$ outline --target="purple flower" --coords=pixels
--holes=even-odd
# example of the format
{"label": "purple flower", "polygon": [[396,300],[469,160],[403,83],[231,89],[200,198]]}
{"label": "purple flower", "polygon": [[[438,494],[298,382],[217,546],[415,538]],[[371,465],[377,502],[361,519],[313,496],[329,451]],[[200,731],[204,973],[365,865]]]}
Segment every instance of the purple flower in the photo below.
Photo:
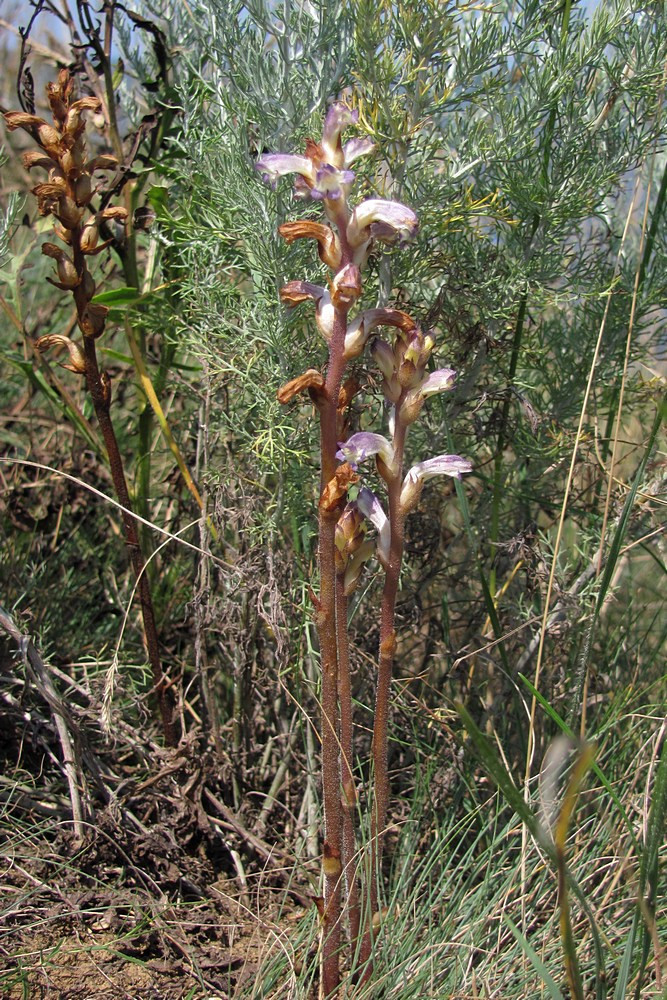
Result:
{"label": "purple flower", "polygon": [[376,455],[391,469],[394,465],[394,452],[391,443],[382,435],[371,432],[359,432],[352,435],[345,443],[340,443],[340,449],[335,456],[341,461],[346,461],[354,468],[371,456]]}
{"label": "purple flower", "polygon": [[315,174],[314,166],[311,160],[304,156],[281,153],[263,155],[255,162],[255,169],[260,172],[263,180],[275,190],[279,177],[292,173],[296,173],[312,182]]}
{"label": "purple flower", "polygon": [[324,122],[321,146],[327,160],[332,164],[343,166],[343,153],[341,145],[341,133],[350,125],[358,123],[359,114],[357,110],[353,110],[343,102],[337,101],[330,106]]}
{"label": "purple flower", "polygon": [[357,122],[358,114],[342,102],[336,102],[330,107],[325,120],[321,144],[307,139],[305,156],[282,153],[266,154],[260,157],[255,165],[265,181],[275,189],[279,177],[292,173],[296,174],[295,192],[298,197],[334,201],[346,197],[348,187],[355,178],[354,172],[348,169],[352,162],[373,149],[373,143],[366,139],[353,139],[343,147],[341,143],[341,133],[348,126]]}
{"label": "purple flower", "polygon": [[374,238],[388,243],[397,242],[404,243],[414,237],[418,229],[417,215],[408,207],[398,202],[379,199],[368,199],[356,207],[348,224],[347,233],[348,239],[352,247],[359,247],[369,239]]}
{"label": "purple flower", "polygon": [[374,526],[378,533],[377,551],[381,564],[386,568],[389,561],[391,532],[390,523],[380,502],[375,494],[366,487],[362,487],[357,497],[356,503],[361,512]]}
{"label": "purple flower", "polygon": [[362,156],[367,155],[375,149],[375,145],[369,138],[355,138],[348,141],[343,148],[344,165],[347,167],[357,159]]}
{"label": "purple flower", "polygon": [[448,475],[461,480],[462,475],[472,471],[472,465],[470,461],[457,455],[441,455],[421,462],[411,468],[404,479],[400,500],[401,508],[404,514],[415,508],[424,482],[437,475]]}
{"label": "purple flower", "polygon": [[452,369],[444,368],[430,373],[422,382],[418,384],[407,393],[401,406],[401,417],[405,423],[411,423],[416,420],[422,408],[425,398],[432,394],[449,390],[454,386],[455,373]]}
{"label": "purple flower", "polygon": [[419,391],[422,396],[427,397],[432,394],[449,390],[453,388],[456,372],[448,367],[431,372],[427,377],[415,391]]}
{"label": "purple flower", "polygon": [[335,200],[345,195],[345,186],[350,184],[354,181],[355,175],[353,171],[347,170],[340,170],[328,163],[324,163],[316,170],[314,182],[310,193],[313,200],[321,200],[325,198]]}

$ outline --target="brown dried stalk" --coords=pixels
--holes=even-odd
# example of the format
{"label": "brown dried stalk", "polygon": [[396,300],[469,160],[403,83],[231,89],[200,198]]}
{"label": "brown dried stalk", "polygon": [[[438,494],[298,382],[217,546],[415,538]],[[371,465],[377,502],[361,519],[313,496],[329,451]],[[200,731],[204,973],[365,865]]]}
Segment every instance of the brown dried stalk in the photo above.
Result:
{"label": "brown dried stalk", "polygon": [[87,266],[87,258],[101,252],[111,241],[99,242],[99,227],[106,219],[124,223],[128,214],[124,207],[108,205],[101,213],[94,214],[91,204],[95,191],[93,184],[96,172],[115,168],[119,164],[114,156],[102,155],[87,160],[84,112],[100,112],[101,102],[95,97],[74,98],[74,77],[65,69],[60,71],[57,82],[47,85],[47,95],[53,118],[53,126],[35,115],[22,112],[6,112],[5,117],[9,129],[23,128],[33,138],[41,150],[24,153],[24,162],[27,169],[38,167],[47,171],[48,179],[33,188],[40,214],[54,216],[54,232],[66,249],[57,244],[45,243],[41,251],[56,262],[57,279],[48,279],[55,287],[71,292],[76,306],[78,326],[83,336],[82,344],[62,335],[50,334],[37,341],[37,349],[44,350],[57,346],[65,347],[69,355],[68,369],[84,376],[103,438],[117,499],[121,505],[125,542],[136,579],[144,627],[144,635],[165,741],[170,746],[176,745],[179,737],[174,694],[163,672],[159,650],[159,643],[149,582],[124,471],[124,466],[110,414],[111,398],[111,381],[107,372],[100,371],[95,342],[105,331],[108,308],[93,302],[95,282]]}

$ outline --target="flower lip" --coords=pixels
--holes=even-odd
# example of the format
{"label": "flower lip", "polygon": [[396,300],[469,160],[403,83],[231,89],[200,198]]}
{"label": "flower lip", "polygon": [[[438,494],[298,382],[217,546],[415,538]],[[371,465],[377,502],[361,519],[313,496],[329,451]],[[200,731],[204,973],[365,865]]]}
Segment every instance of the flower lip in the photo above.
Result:
{"label": "flower lip", "polygon": [[317,240],[320,259],[332,269],[337,270],[340,265],[341,257],[340,240],[329,226],[310,220],[299,220],[281,224],[278,229],[279,234],[290,244],[300,238],[312,238]]}
{"label": "flower lip", "polygon": [[436,475],[447,475],[460,480],[463,475],[472,471],[472,465],[469,460],[457,455],[440,455],[417,464],[410,469],[403,482],[400,497],[400,507],[403,513],[407,514],[417,506],[424,482]]}
{"label": "flower lip", "polygon": [[347,170],[339,170],[334,166],[328,163],[323,163],[316,171],[313,186],[311,190],[311,197],[316,200],[321,200],[325,198],[336,200],[344,196],[344,187],[354,181],[355,175],[353,171]]}
{"label": "flower lip", "polygon": [[405,243],[415,236],[418,229],[418,219],[413,210],[399,202],[380,199],[369,199],[356,206],[349,223],[347,234],[351,247],[357,247],[371,237],[387,242]]}
{"label": "flower lip", "polygon": [[310,299],[317,303],[326,294],[326,289],[321,286],[307,281],[299,280],[292,280],[282,287],[279,292],[281,300],[289,307],[294,306]]}
{"label": "flower lip", "polygon": [[442,368],[431,372],[418,388],[419,393],[424,397],[437,393],[449,390],[453,388],[456,374],[455,370],[448,368]]}
{"label": "flower lip", "polygon": [[457,455],[441,455],[426,460],[413,466],[406,475],[404,485],[409,481],[414,484],[420,481],[425,481],[437,475],[447,475],[461,480],[463,474],[472,472],[472,464],[469,460]]}
{"label": "flower lip", "polygon": [[306,181],[312,183],[314,179],[315,171],[312,161],[307,157],[298,155],[282,153],[269,154],[260,156],[254,166],[257,171],[261,173],[263,180],[275,190],[279,177],[292,173],[300,174]]}
{"label": "flower lip", "polygon": [[348,462],[354,468],[369,457],[375,455],[379,456],[388,467],[392,467],[394,460],[394,451],[390,442],[382,435],[376,433],[363,431],[354,434],[345,442],[339,442],[339,450],[336,455],[339,460]]}
{"label": "flower lip", "polygon": [[360,137],[349,140],[343,147],[343,154],[344,166],[347,167],[360,157],[371,153],[375,148],[375,144],[369,139]]}

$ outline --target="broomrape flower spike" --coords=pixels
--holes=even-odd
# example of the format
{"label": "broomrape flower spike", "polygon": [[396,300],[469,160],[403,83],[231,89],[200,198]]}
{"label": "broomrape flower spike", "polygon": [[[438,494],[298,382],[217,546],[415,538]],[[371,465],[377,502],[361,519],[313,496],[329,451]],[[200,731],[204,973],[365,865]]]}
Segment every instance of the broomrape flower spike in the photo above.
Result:
{"label": "broomrape flower spike", "polygon": [[[417,504],[423,480],[437,474],[461,475],[471,464],[453,455],[421,462],[403,478],[403,457],[407,431],[430,395],[452,388],[455,374],[449,367],[427,374],[426,367],[436,343],[432,331],[424,333],[408,312],[388,307],[363,309],[348,318],[362,294],[362,271],[374,241],[403,246],[418,233],[418,219],[413,209],[394,201],[374,197],[351,207],[347,201],[355,176],[350,165],[374,149],[372,141],[358,136],[342,144],[343,130],[358,123],[358,113],[340,101],[329,106],[319,143],[308,138],[304,155],[273,153],[260,156],[255,168],[274,189],[281,176],[296,174],[295,195],[322,203],[326,221],[300,220],[282,223],[278,231],[288,243],[304,238],[315,240],[320,260],[333,272],[323,284],[291,279],[279,293],[288,308],[309,300],[314,303],[316,324],[328,347],[326,375],[313,368],[287,382],[277,395],[285,404],[304,391],[313,400],[320,425],[321,461],[319,512],[319,595],[315,601],[321,665],[321,732],[324,821],[321,916],[321,995],[329,1000],[339,997],[342,916],[348,918],[350,950],[360,986],[372,976],[373,928],[379,909],[378,883],[389,798],[387,752],[392,664],[396,645],[394,621],[404,541],[404,515]],[[372,748],[374,776],[368,858],[360,865],[355,830],[354,740],[347,601],[357,585],[365,564],[375,553],[384,571],[375,713]],[[351,401],[360,388],[355,377],[344,379],[346,363],[364,353],[367,343],[381,373],[389,417],[388,436],[368,430],[347,435]],[[372,456],[386,488],[389,516],[377,496],[365,486],[357,487],[357,468]],[[376,540],[365,538],[366,521],[378,532]],[[392,331],[392,342],[377,336],[381,327]]]}

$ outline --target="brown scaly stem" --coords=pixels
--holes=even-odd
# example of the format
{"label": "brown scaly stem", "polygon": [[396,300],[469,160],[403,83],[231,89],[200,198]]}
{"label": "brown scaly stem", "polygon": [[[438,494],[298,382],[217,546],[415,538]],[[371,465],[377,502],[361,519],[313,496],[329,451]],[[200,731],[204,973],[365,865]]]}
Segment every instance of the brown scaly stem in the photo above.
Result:
{"label": "brown scaly stem", "polygon": [[342,867],[346,890],[346,908],[348,913],[351,951],[355,953],[360,931],[360,908],[355,831],[356,789],[353,771],[353,722],[349,646],[349,635],[347,617],[347,599],[344,593],[344,577],[339,573],[336,584],[337,642],[338,648],[338,686],[340,709],[340,739],[343,793]]}
{"label": "brown scaly stem", "polygon": [[[399,418],[400,402],[396,407],[396,424],[393,443],[397,472],[387,483],[388,504],[391,533],[389,562],[386,569],[381,608],[379,658],[373,734],[372,755],[374,771],[374,800],[371,821],[370,900],[372,919],[381,920],[378,884],[381,868],[390,789],[388,771],[388,734],[390,695],[393,664],[396,646],[395,613],[404,545],[404,516],[400,509],[403,457],[407,427]],[[367,982],[372,973],[372,942],[373,928],[366,927],[360,955],[363,982]]]}
{"label": "brown scaly stem", "polygon": [[[342,818],[338,688],[338,661],[336,607],[335,529],[340,511],[338,507],[332,510],[320,503],[319,522],[320,595],[316,621],[320,646],[322,677],[322,766],[325,830],[324,855],[324,889],[322,987],[324,998],[337,996],[340,980],[339,960],[341,931],[342,845]],[[323,398],[319,407],[321,440],[321,490],[334,478],[336,469],[338,401],[345,367],[344,345],[348,309],[336,308],[329,348],[329,359]],[[350,257],[344,253],[340,270]]]}

